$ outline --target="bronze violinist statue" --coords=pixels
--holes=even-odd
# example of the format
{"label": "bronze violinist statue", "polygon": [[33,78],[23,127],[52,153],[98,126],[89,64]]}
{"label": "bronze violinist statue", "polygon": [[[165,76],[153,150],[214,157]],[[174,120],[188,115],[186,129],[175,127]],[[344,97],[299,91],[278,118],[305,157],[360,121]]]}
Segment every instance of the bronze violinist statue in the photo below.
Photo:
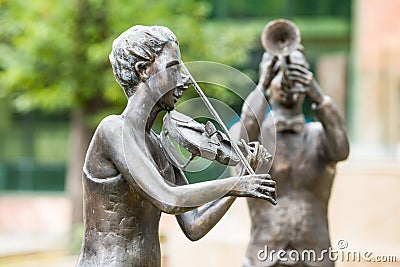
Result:
{"label": "bronze violinist statue", "polygon": [[[327,211],[332,184],[335,174],[336,163],[347,158],[349,151],[349,145],[344,121],[330,97],[326,96],[313,78],[300,41],[299,31],[293,23],[283,20],[276,20],[267,25],[263,33],[262,41],[266,51],[260,64],[260,79],[257,88],[249,94],[242,109],[241,119],[243,126],[239,137],[244,138],[247,131],[249,141],[259,141],[270,151],[277,145],[270,173],[276,179],[279,191],[278,198],[278,205],[273,208],[256,199],[247,199],[251,220],[251,235],[244,264],[245,267],[256,266],[335,266],[326,253],[322,255],[322,250],[328,250],[330,243],[328,228]],[[306,124],[302,110],[304,96],[311,98],[313,111],[318,121]],[[263,94],[270,100],[272,109],[266,116],[267,108],[262,102]],[[298,257],[306,250],[314,250],[316,258]],[[270,137],[276,129],[276,145]],[[264,122],[260,128],[256,120]]]}
{"label": "bronze violinist statue", "polygon": [[[161,212],[175,214],[180,227],[189,239],[194,240],[200,239],[216,224],[229,208],[236,197],[250,197],[267,200],[275,204],[275,182],[266,174],[253,174],[194,184],[188,184],[184,174],[166,153],[159,136],[151,129],[158,113],[163,110],[172,111],[176,102],[186,88],[181,72],[181,57],[177,39],[168,28],[157,26],[134,26],[123,33],[114,41],[110,59],[116,80],[124,90],[129,103],[122,114],[109,116],[100,123],[91,141],[86,157],[83,172],[84,200],[84,220],[85,232],[78,266],[160,266],[161,259],[158,229]],[[257,144],[250,146],[242,144],[253,167],[266,158],[267,151]],[[208,137],[214,136],[212,127],[207,127]]]}

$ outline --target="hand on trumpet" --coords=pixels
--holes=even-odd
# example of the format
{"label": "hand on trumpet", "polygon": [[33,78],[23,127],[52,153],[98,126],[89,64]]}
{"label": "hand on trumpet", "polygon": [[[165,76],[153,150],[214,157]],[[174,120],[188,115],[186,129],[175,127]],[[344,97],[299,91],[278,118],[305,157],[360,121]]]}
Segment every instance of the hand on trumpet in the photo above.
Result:
{"label": "hand on trumpet", "polygon": [[[313,79],[313,73],[303,64],[295,63],[293,63],[288,65],[287,70],[288,68],[288,77],[292,86],[288,90],[294,93],[307,93],[309,90],[310,85]],[[286,79],[282,79],[282,82],[284,86],[288,86]]]}
{"label": "hand on trumpet", "polygon": [[[278,57],[274,56],[271,58],[272,59],[267,61],[267,63],[262,66],[260,66],[260,68],[259,88],[264,91],[268,89],[271,83],[275,76],[279,73],[280,69],[278,62]],[[269,55],[268,55],[268,56],[272,57]]]}
{"label": "hand on trumpet", "polygon": [[287,68],[289,73],[289,78],[293,86],[290,91],[294,93],[303,93],[310,98],[313,103],[319,104],[322,100],[324,95],[318,84],[314,78],[312,73],[309,69],[309,65],[304,56],[299,50],[296,50],[291,53],[289,57],[290,63]]}
{"label": "hand on trumpet", "polygon": [[[287,64],[284,62],[286,58],[279,59],[277,56],[273,56],[272,60],[269,61],[261,70],[259,85],[261,85],[264,90],[266,90],[270,87],[273,80],[277,77],[280,81],[280,86],[284,91],[292,93],[306,93],[310,90],[310,86],[313,80],[313,74],[308,68],[307,64],[303,62],[295,62]],[[298,51],[294,51],[293,54]]]}

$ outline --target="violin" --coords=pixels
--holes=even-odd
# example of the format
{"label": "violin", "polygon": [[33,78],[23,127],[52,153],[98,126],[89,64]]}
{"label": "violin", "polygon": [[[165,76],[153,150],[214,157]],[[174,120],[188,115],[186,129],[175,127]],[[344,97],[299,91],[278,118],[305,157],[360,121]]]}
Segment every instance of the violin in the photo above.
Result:
{"label": "violin", "polygon": [[[187,116],[174,110],[164,116],[163,123],[163,130],[161,133],[161,141],[168,151],[171,147],[167,142],[169,137],[174,140],[192,154],[191,158],[189,160],[182,168],[186,167],[191,160],[198,156],[209,160],[216,161],[224,165],[235,166],[241,161],[232,148],[229,138],[223,133],[217,130],[214,124],[210,120],[205,124],[200,123],[188,116]],[[248,152],[242,143],[238,143],[239,148],[244,155],[247,156]],[[169,150],[167,154],[172,153]]]}
{"label": "violin", "polygon": [[[177,111],[173,110],[166,114],[163,119],[163,129],[160,134],[160,139],[169,161],[182,170],[185,170],[189,163],[197,156],[209,160],[218,162],[224,165],[232,166],[236,166],[240,161],[232,146],[232,142],[235,142],[241,152],[246,158],[250,158],[249,155],[257,155],[259,147],[255,144],[258,142],[250,142],[247,144],[243,139],[239,142],[231,140],[222,132],[216,129],[215,125],[210,121],[204,124],[197,122],[192,118]],[[191,153],[191,156],[185,164],[176,153],[176,149],[171,139],[175,140],[177,143]],[[264,159],[267,163],[272,159],[272,155],[267,152]],[[244,173],[244,169],[241,173]]]}

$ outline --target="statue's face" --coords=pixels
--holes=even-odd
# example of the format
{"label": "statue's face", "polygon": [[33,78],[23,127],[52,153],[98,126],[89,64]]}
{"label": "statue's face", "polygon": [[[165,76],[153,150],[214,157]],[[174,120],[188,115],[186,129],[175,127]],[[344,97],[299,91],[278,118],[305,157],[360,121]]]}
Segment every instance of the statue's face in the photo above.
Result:
{"label": "statue's face", "polygon": [[149,77],[148,82],[149,86],[152,91],[152,95],[156,97],[157,103],[160,106],[165,110],[169,111],[173,109],[175,104],[182,95],[183,91],[185,90],[182,78],[180,65],[181,59],[179,46],[172,42],[168,42],[161,53],[149,67],[148,73]]}

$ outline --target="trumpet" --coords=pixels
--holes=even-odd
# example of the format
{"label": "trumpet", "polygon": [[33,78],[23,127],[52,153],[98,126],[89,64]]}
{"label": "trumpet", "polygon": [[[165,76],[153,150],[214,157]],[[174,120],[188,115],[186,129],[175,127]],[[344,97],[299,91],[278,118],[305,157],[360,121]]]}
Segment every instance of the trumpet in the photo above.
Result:
{"label": "trumpet", "polygon": [[286,86],[282,86],[282,90],[290,94],[291,90],[289,89],[293,88],[293,84],[289,76],[287,65],[290,64],[290,59],[289,57],[290,53],[297,49],[300,44],[301,40],[300,31],[296,25],[296,24],[288,20],[282,19],[278,19],[270,22],[266,25],[261,35],[261,40],[263,48],[269,53],[274,56],[277,56],[280,63],[280,68],[283,74],[283,78]]}

